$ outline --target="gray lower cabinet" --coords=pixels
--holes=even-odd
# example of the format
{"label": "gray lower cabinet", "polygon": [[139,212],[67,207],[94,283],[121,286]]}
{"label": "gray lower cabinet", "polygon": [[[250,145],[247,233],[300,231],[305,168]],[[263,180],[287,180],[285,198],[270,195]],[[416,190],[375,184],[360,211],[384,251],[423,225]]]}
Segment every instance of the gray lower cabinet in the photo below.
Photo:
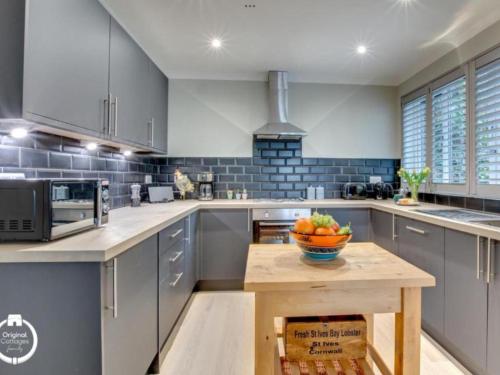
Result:
{"label": "gray lower cabinet", "polygon": [[488,289],[482,273],[476,272],[483,267],[483,261],[485,253],[484,245],[485,241],[480,241],[478,250],[477,236],[451,230],[445,228],[445,318],[444,332],[445,336],[453,345],[452,352],[466,364],[477,372],[484,371],[486,367],[486,361]]}
{"label": "gray lower cabinet", "polygon": [[245,209],[213,209],[200,211],[201,239],[201,261],[202,265],[201,270],[201,280],[234,280],[243,281],[245,272],[249,246],[251,242],[251,226],[249,210]]}
{"label": "gray lower cabinet", "polygon": [[374,243],[383,248],[395,254],[398,254],[398,244],[396,234],[396,223],[397,217],[393,214],[385,212],[372,209],[370,214],[371,216],[371,238]]}
{"label": "gray lower cabinet", "polygon": [[103,266],[103,336],[103,375],[132,375],[145,374],[158,352],[158,307],[157,303],[158,273],[158,236],[154,235],[120,255],[109,263]]}
{"label": "gray lower cabinet", "polygon": [[150,60],[143,51],[119,24],[115,20],[111,20],[110,45],[109,91],[110,95],[110,116],[109,135],[115,140],[148,146],[150,137],[150,102],[149,104],[151,82],[150,75]]}
{"label": "gray lower cabinet", "polygon": [[186,278],[186,288],[188,293],[190,294],[195,286],[199,278],[198,263],[198,253],[199,217],[199,213],[195,212],[190,215],[186,220],[187,227],[186,248],[186,262],[185,266]]}
{"label": "gray lower cabinet", "polygon": [[149,123],[150,128],[148,141],[148,145],[165,153],[167,153],[168,121],[168,79],[159,69],[155,64],[151,62],[150,67],[150,125]]}
{"label": "gray lower cabinet", "polygon": [[24,67],[24,93],[23,104],[25,117],[66,130],[78,131],[97,136],[101,135],[104,129],[105,101],[108,91],[109,29],[110,17],[97,0],[45,0],[43,1],[27,1]]}
{"label": "gray lower cabinet", "polygon": [[500,374],[500,245],[497,241],[492,241],[491,262],[490,272],[492,273],[491,280],[488,286],[488,317],[487,368],[488,374],[493,375]]}
{"label": "gray lower cabinet", "polygon": [[351,242],[366,242],[370,240],[370,210],[363,208],[342,208],[340,209],[318,209],[318,212],[332,215],[335,220],[342,226],[347,224],[350,222],[352,227],[353,235]]}
{"label": "gray lower cabinet", "polygon": [[398,242],[399,256],[434,276],[436,279],[436,287],[432,288],[423,288],[422,295],[422,323],[424,328],[432,334],[437,335],[443,335],[444,329],[444,273],[445,269],[444,250],[444,228],[414,220],[398,217],[397,224]]}

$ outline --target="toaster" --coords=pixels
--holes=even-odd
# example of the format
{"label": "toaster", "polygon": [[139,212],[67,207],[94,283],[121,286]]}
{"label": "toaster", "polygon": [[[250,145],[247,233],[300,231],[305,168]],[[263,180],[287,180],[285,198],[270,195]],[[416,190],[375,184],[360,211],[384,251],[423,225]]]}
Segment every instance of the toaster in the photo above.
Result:
{"label": "toaster", "polygon": [[367,187],[365,183],[347,183],[343,186],[341,194],[343,199],[354,200],[363,200],[367,198]]}
{"label": "toaster", "polygon": [[394,190],[391,184],[380,182],[376,182],[378,183],[370,183],[366,185],[367,187],[367,197],[370,198],[380,200],[390,199],[393,198],[394,194]]}

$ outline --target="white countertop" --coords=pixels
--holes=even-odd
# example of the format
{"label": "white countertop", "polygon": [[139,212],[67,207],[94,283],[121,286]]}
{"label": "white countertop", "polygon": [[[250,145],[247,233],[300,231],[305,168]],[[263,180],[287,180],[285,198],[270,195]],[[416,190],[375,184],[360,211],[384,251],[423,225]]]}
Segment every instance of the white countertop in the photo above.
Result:
{"label": "white countertop", "polygon": [[0,244],[0,263],[19,262],[100,262],[109,260],[182,218],[200,209],[271,208],[303,207],[320,208],[371,208],[464,232],[500,240],[500,228],[483,225],[462,222],[416,212],[415,209],[429,208],[442,209],[451,207],[424,203],[417,207],[402,207],[397,205],[391,200],[384,201],[368,200],[357,201],[349,200],[333,199],[297,202],[276,202],[256,200],[225,200],[201,201],[191,200],[174,202],[162,204],[145,204],[137,208],[126,207],[110,211],[109,223],[103,227],[51,242],[38,242],[8,243]]}

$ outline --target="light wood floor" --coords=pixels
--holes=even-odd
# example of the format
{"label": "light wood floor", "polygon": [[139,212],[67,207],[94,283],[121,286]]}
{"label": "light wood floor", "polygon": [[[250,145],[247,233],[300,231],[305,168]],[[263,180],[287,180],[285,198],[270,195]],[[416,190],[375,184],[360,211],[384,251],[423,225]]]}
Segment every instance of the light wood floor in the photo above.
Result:
{"label": "light wood floor", "polygon": [[[189,308],[161,368],[161,375],[189,375],[193,374],[216,375],[253,375],[254,341],[253,323],[254,311],[254,297],[253,293],[235,292],[200,292],[193,295]],[[453,364],[436,346],[423,335],[422,340],[421,375],[462,375],[468,373]],[[375,316],[375,345],[387,363],[392,365],[394,352],[394,314],[381,314]]]}

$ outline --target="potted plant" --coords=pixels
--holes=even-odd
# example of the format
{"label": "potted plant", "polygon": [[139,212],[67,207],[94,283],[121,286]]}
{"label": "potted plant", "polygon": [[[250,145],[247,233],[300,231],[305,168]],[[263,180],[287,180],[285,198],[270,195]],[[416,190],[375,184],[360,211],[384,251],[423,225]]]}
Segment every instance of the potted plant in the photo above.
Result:
{"label": "potted plant", "polygon": [[398,176],[402,178],[407,183],[411,193],[411,197],[414,202],[418,202],[418,194],[420,185],[424,182],[431,172],[430,168],[426,166],[422,170],[417,172],[416,170],[411,171],[405,170],[407,169],[401,168],[398,172]]}

